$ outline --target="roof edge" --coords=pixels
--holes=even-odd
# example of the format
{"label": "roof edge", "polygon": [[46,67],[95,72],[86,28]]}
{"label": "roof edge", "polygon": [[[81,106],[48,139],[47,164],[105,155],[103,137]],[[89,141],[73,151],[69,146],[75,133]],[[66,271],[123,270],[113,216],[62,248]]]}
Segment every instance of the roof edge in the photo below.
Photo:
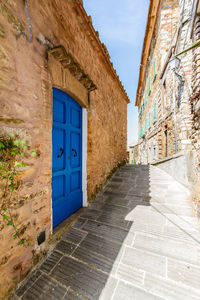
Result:
{"label": "roof edge", "polygon": [[160,4],[160,0],[150,0],[149,8],[148,13],[144,39],[143,44],[141,59],[140,66],[140,71],[139,75],[137,91],[136,96],[135,106],[139,106],[139,99],[141,95],[142,84],[144,79],[146,66],[152,41],[154,31],[158,15],[158,11]]}
{"label": "roof edge", "polygon": [[98,33],[94,28],[91,21],[91,17],[87,15],[87,14],[83,6],[82,0],[78,0],[75,2],[80,13],[84,19],[86,24],[87,24],[88,29],[96,42],[98,46],[98,47],[102,54],[105,60],[105,61],[109,67],[110,70],[115,79],[116,79],[119,86],[126,99],[126,103],[130,103],[130,100],[126,92],[122,83],[119,78],[119,77],[116,72],[111,61],[107,50],[105,46],[100,40]]}

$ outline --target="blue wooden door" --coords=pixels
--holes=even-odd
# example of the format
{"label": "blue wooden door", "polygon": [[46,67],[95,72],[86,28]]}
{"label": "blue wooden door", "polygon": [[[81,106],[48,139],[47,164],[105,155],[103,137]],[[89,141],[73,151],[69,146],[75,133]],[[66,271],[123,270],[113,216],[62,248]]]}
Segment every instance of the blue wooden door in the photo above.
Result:
{"label": "blue wooden door", "polygon": [[57,226],[57,225],[77,210],[82,206],[82,109],[79,104],[72,99],[69,95],[55,88],[53,90],[53,122],[52,143],[53,147],[52,160],[52,195],[53,217],[53,227]]}

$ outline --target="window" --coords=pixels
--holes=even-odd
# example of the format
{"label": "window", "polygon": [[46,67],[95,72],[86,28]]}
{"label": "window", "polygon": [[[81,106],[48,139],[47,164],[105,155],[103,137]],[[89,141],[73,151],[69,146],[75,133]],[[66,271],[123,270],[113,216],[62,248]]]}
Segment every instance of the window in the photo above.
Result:
{"label": "window", "polygon": [[154,103],[154,121],[155,121],[157,116],[155,115],[157,115],[156,112],[156,103]]}
{"label": "window", "polygon": [[145,120],[145,133],[147,130],[147,117]]}
{"label": "window", "polygon": [[131,153],[133,153],[133,149],[131,149]]}
{"label": "window", "polygon": [[148,92],[150,96],[151,90],[151,76],[149,76],[149,91]]}
{"label": "window", "polygon": [[156,65],[156,57],[154,58],[153,67],[153,80],[155,80],[157,74]]}

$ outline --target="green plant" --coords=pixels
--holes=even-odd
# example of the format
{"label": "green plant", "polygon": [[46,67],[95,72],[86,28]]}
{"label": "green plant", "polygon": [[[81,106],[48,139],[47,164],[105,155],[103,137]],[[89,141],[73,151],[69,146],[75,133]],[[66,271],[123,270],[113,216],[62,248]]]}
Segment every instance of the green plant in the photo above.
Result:
{"label": "green plant", "polygon": [[8,136],[4,136],[0,137],[0,215],[2,219],[0,222],[1,226],[1,230],[5,226],[11,226],[13,229],[13,239],[19,239],[18,244],[28,246],[30,245],[28,238],[24,237],[24,226],[18,227],[16,223],[15,218],[12,213],[13,210],[20,200],[19,197],[19,192],[21,185],[20,175],[21,173],[27,165],[24,163],[24,159],[28,158],[30,155],[35,156],[37,152],[29,149],[24,140],[17,139],[19,137],[12,134]]}

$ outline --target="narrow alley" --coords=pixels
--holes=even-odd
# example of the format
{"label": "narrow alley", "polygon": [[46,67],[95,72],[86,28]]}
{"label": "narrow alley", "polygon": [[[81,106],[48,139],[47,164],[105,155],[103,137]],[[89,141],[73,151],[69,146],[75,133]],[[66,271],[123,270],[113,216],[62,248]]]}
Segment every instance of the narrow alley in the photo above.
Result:
{"label": "narrow alley", "polygon": [[200,299],[200,288],[199,284],[200,272],[200,237],[197,220],[194,216],[189,191],[167,174],[156,167],[141,165],[131,166],[127,165],[119,170],[108,183],[101,193],[97,196],[96,200],[79,218],[63,236],[56,246],[54,250],[41,265],[16,292],[12,299],[34,300],[65,299],[69,300],[76,299],[132,300],[165,299],[177,300]]}

